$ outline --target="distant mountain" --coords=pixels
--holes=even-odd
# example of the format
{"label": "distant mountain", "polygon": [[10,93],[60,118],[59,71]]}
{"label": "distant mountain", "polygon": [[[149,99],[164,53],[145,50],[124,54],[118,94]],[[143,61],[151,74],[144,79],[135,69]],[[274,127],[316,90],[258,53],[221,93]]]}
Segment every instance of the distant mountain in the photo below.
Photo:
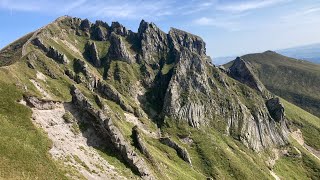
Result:
{"label": "distant mountain", "polygon": [[278,53],[286,56],[295,58],[300,59],[307,60],[311,62],[318,63],[319,65],[320,61],[320,43],[318,44],[314,44],[303,46],[296,47],[284,49],[276,51]]}
{"label": "distant mountain", "polygon": [[[307,61],[291,58],[284,56],[272,51],[267,51],[263,53],[258,53],[245,55],[241,57],[252,65],[258,77],[266,87],[270,91],[292,103],[314,114],[315,115],[320,116],[319,110],[320,108],[320,65],[312,63]],[[228,67],[232,66],[234,60],[223,66]]]}

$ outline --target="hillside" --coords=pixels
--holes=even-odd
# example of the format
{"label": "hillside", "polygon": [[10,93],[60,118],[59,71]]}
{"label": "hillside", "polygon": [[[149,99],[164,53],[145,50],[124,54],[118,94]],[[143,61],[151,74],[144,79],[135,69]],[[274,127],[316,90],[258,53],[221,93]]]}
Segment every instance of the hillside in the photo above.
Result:
{"label": "hillside", "polygon": [[[319,117],[320,115],[320,91],[319,93],[320,85],[320,65],[314,64],[309,62],[286,57],[271,51],[268,51],[263,53],[249,54],[241,57],[246,61],[251,63],[255,70],[257,75],[262,82],[266,87],[270,91],[277,95]],[[231,62],[226,65],[226,67],[231,66],[232,62]]]}
{"label": "hillside", "polygon": [[0,177],[6,179],[176,179],[271,179],[275,177],[320,179],[319,144],[319,118],[277,97],[265,88],[263,79],[259,79],[245,61],[239,60],[239,65],[234,67],[233,79],[223,70],[212,65],[206,53],[205,42],[198,36],[173,28],[167,33],[160,30],[155,24],[141,21],[138,32],[133,32],[117,22],[107,23],[100,21],[92,23],[87,20],[65,16],[16,41],[0,51],[0,116]]}

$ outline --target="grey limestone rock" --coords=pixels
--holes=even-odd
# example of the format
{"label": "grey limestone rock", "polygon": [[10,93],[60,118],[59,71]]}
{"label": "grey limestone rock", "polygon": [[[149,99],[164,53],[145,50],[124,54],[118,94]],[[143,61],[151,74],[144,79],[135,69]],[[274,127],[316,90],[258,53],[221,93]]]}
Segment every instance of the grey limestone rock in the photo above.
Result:
{"label": "grey limestone rock", "polygon": [[266,104],[271,116],[275,121],[279,122],[284,120],[284,107],[282,103],[281,103],[279,98],[272,98],[268,100],[267,100]]}
{"label": "grey limestone rock", "polygon": [[92,43],[88,42],[86,45],[85,50],[85,54],[89,60],[94,66],[99,67],[101,66],[101,60],[100,60],[96,44],[93,41]]}
{"label": "grey limestone rock", "polygon": [[110,41],[111,45],[109,49],[108,54],[109,59],[114,60],[121,60],[126,62],[130,64],[135,62],[135,58],[131,53],[129,47],[126,46],[126,44],[122,38],[124,37],[122,37],[113,32],[112,32],[110,36]]}
{"label": "grey limestone rock", "polygon": [[122,36],[126,36],[128,35],[128,31],[123,25],[118,22],[112,22],[110,29],[111,29],[111,32],[113,32],[118,35]]}
{"label": "grey limestone rock", "polygon": [[92,115],[97,120],[91,122],[96,129],[107,137],[109,138],[113,145],[119,152],[124,159],[128,164],[129,166],[138,172],[140,176],[144,179],[155,179],[151,171],[148,167],[144,159],[139,156],[125,139],[118,128],[113,123],[112,118],[108,117],[100,110],[95,109],[93,106],[81,92],[81,91],[74,86],[71,89],[72,99],[72,103],[76,105],[76,106]]}
{"label": "grey limestone rock", "polygon": [[121,108],[128,112],[133,113],[134,113],[134,109],[128,104],[124,98],[112,85],[105,83],[101,81],[100,80],[97,84],[97,88],[98,92],[99,92],[109,99],[115,102],[120,105]]}
{"label": "grey limestone rock", "polygon": [[239,57],[237,57],[232,65],[229,69],[229,73],[231,77],[237,80],[262,93],[265,89],[265,87],[264,86],[256,76],[253,71],[249,63]]}
{"label": "grey limestone rock", "polygon": [[179,157],[191,165],[192,165],[191,159],[189,155],[189,154],[186,149],[182,147],[168,137],[163,137],[165,138],[160,138],[160,142],[176,150],[177,153]]}
{"label": "grey limestone rock", "polygon": [[69,61],[65,54],[61,53],[53,47],[51,45],[48,50],[47,55],[48,57],[53,59],[59,63],[63,64],[67,64]]}

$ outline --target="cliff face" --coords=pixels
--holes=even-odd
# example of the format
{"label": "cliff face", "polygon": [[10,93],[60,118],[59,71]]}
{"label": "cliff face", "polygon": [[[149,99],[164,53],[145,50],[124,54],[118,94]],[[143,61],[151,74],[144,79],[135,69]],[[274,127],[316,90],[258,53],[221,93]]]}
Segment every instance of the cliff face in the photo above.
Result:
{"label": "cliff face", "polygon": [[[228,74],[239,82],[233,80],[209,62],[206,53],[205,42],[199,37],[177,29],[172,28],[167,35],[154,24],[142,21],[136,34],[115,21],[110,25],[98,21],[93,24],[87,20],[66,17],[58,20],[54,23],[79,36],[86,36],[90,39],[105,42],[101,49],[109,43],[111,44],[104,55],[100,57],[99,50],[97,43],[88,42],[85,47],[84,55],[78,59],[84,59],[97,67],[104,66],[104,77],[94,76],[90,69],[86,65],[86,72],[83,72],[84,79],[77,82],[86,82],[91,90],[102,91],[101,86],[97,86],[97,81],[102,81],[106,78],[107,83],[114,82],[108,86],[116,86],[118,96],[106,96],[122,106],[125,111],[156,118],[157,123],[161,126],[166,121],[166,117],[185,123],[194,128],[211,127],[219,120],[223,120],[225,124],[224,131],[242,142],[248,147],[258,151],[276,145],[284,145],[287,141],[287,130],[285,118],[275,119],[268,110],[266,103],[269,99],[260,94],[266,89],[252,71],[249,64],[240,58],[236,59]],[[42,39],[46,39],[49,32],[48,28],[39,32],[32,42],[49,57],[60,63],[69,63],[66,55],[48,44],[44,44]],[[134,64],[140,64],[139,77],[135,74],[129,75],[125,72],[121,72],[120,61],[124,62],[130,70]],[[62,33],[53,34],[65,38],[68,34]],[[126,98],[136,100],[130,103],[126,102]],[[142,90],[145,94],[137,94],[138,89]],[[123,96],[122,101],[117,98]],[[152,105],[146,108],[146,104]],[[274,115],[274,109],[270,112]],[[136,76],[135,79],[129,76]],[[108,91],[103,94],[110,94]],[[134,98],[139,96],[140,99]]]}
{"label": "cliff face", "polygon": [[[62,17],[51,24],[35,32],[32,36],[24,45],[22,51],[23,56],[30,57],[25,60],[34,70],[42,71],[46,75],[54,74],[62,89],[74,85],[71,92],[73,105],[77,106],[80,110],[88,112],[96,121],[91,123],[109,142],[120,154],[133,170],[137,171],[139,175],[147,179],[154,179],[152,170],[162,168],[158,163],[153,164],[151,169],[147,163],[157,161],[152,155],[154,151],[146,149],[153,145],[145,145],[142,137],[146,136],[149,142],[167,139],[165,130],[167,125],[184,125],[193,130],[182,133],[201,132],[207,129],[213,129],[230,136],[236,141],[240,141],[248,148],[258,151],[287,144],[288,130],[283,106],[269,94],[261,93],[267,91],[245,61],[238,59],[227,74],[211,64],[210,59],[206,54],[205,42],[199,37],[177,29],[172,28],[168,34],[160,30],[155,24],[142,21],[137,33],[131,31],[115,21],[110,26],[106,23],[99,21],[94,23],[76,18]],[[168,143],[161,143],[177,151],[182,160],[192,165],[192,161],[186,149],[173,139]],[[134,133],[139,128],[143,130],[138,138],[138,147],[147,158],[147,162],[134,149],[128,124],[135,124]],[[54,96],[62,98],[70,96],[70,94],[63,96],[57,89],[49,90]],[[164,131],[160,135],[146,127],[155,125]],[[49,70],[43,67],[48,64],[55,68]],[[177,132],[171,136],[178,136]]]}

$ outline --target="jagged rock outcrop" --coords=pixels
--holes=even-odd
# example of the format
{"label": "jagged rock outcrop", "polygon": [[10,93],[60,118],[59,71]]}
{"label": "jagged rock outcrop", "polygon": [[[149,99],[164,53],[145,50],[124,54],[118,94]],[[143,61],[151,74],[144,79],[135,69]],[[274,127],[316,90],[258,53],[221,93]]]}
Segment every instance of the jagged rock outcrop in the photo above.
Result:
{"label": "jagged rock outcrop", "polygon": [[[122,37],[113,32],[112,32],[110,36],[110,41],[111,45],[109,49],[108,54],[109,59],[114,60],[121,60],[126,62],[130,64],[135,62],[135,58],[130,52],[129,46],[128,48],[126,45],[126,44],[122,38]],[[121,33],[120,31],[119,33]]]}
{"label": "jagged rock outcrop", "polygon": [[89,20],[88,19],[84,19],[84,21],[83,19],[80,25],[81,30],[85,31],[89,31],[91,26],[91,24]]}
{"label": "jagged rock outcrop", "polygon": [[272,118],[278,122],[283,121],[284,119],[284,107],[280,101],[280,99],[278,98],[272,98],[268,100],[267,100],[266,104]]}
{"label": "jagged rock outcrop", "polygon": [[[85,61],[79,59],[75,59],[74,62],[74,68],[76,73],[82,72],[85,77],[87,81],[87,83],[86,84],[89,89],[92,90],[97,87],[98,80],[99,80],[90,70],[88,66],[85,62]],[[83,80],[80,75],[76,75],[74,78],[75,81],[82,84]]]}
{"label": "jagged rock outcrop", "polygon": [[53,59],[58,62],[62,64],[67,64],[69,61],[65,54],[61,53],[53,47],[51,45],[48,50],[47,55],[48,57]]}
{"label": "jagged rock outcrop", "polygon": [[143,155],[144,155],[149,159],[150,159],[151,161],[152,157],[144,142],[139,130],[138,126],[134,126],[132,129],[132,134],[134,141]]}
{"label": "jagged rock outcrop", "polygon": [[141,40],[141,53],[142,57],[139,58],[149,64],[159,63],[160,59],[162,58],[166,58],[166,56],[168,56],[169,49],[168,48],[168,41],[167,34],[160,30],[156,25],[152,23],[148,23],[143,20],[142,20],[139,27],[138,32],[139,37]]}
{"label": "jagged rock outcrop", "polygon": [[233,78],[237,80],[262,93],[265,89],[265,87],[264,86],[256,76],[253,71],[252,68],[249,63],[243,60],[242,58],[238,57],[237,57],[232,65],[229,69],[229,75]]}
{"label": "jagged rock outcrop", "polygon": [[118,35],[122,36],[126,36],[128,35],[128,31],[123,25],[118,22],[112,22],[110,29],[111,29],[111,32],[113,32]]}
{"label": "jagged rock outcrop", "polygon": [[98,132],[102,133],[104,136],[109,138],[113,145],[118,151],[131,168],[138,172],[141,177],[145,179],[154,179],[154,178],[151,172],[143,158],[139,157],[137,153],[136,153],[125,139],[118,128],[113,123],[111,118],[106,116],[101,110],[96,110],[93,106],[81,92],[81,91],[74,86],[71,89],[72,101],[77,107],[87,112],[93,116],[97,120],[91,122]]}
{"label": "jagged rock outcrop", "polygon": [[31,96],[24,96],[24,101],[25,99],[26,103],[29,107],[36,108],[40,110],[49,110],[57,107],[61,102],[54,101],[48,100],[38,99],[37,97]]}
{"label": "jagged rock outcrop", "polygon": [[[196,37],[187,37],[193,35],[186,33],[184,35],[182,30],[177,33],[171,32],[173,38],[171,38],[175,62],[175,67],[165,95],[163,109],[163,114],[182,123],[184,122],[195,128],[200,128],[203,126],[210,126],[216,119],[220,119],[226,122],[225,132],[230,135],[239,140],[248,147],[256,151],[277,145],[283,145],[287,143],[287,127],[284,122],[279,123],[280,129],[278,129],[275,121],[270,116],[263,97],[254,93],[249,87],[245,88],[232,82],[225,74],[211,65],[207,60],[204,51],[205,50],[204,43],[198,42],[201,40]],[[244,68],[244,74],[251,74],[245,63],[240,63],[238,71],[243,72],[242,68]],[[243,88],[241,92],[234,90],[234,88]],[[259,89],[263,90],[263,85],[259,84]],[[245,101],[240,100],[240,97],[246,97]],[[254,108],[249,102],[255,102]],[[185,41],[181,40],[183,36],[187,40]],[[196,42],[196,46],[189,43]]]}
{"label": "jagged rock outcrop", "polygon": [[204,41],[199,37],[188,33],[184,31],[173,28],[171,28],[171,30],[169,32],[169,36],[173,44],[175,50],[176,49],[178,51],[182,51],[182,48],[187,48],[190,52],[195,53],[201,56],[202,57],[207,57],[206,54],[206,50]]}
{"label": "jagged rock outcrop", "polygon": [[97,88],[98,92],[99,92],[109,99],[115,102],[120,105],[121,108],[126,111],[132,113],[134,113],[134,109],[128,104],[124,98],[113,86],[106,83],[104,83],[101,81],[100,80],[97,84]]}
{"label": "jagged rock outcrop", "polygon": [[[186,123],[195,128],[210,127],[217,121],[224,121],[226,125],[222,131],[241,141],[248,147],[258,151],[276,145],[286,144],[285,125],[284,120],[277,121],[267,107],[265,97],[259,93],[255,93],[254,89],[260,92],[266,91],[264,87],[254,73],[250,65],[239,57],[229,70],[214,68],[206,54],[205,42],[199,37],[183,31],[172,28],[167,35],[154,24],[141,21],[137,34],[128,30],[116,21],[109,27],[106,23],[98,22],[94,24],[85,21],[74,20],[72,27],[78,25],[74,29],[89,32],[91,39],[111,42],[107,53],[106,72],[112,60],[121,60],[126,62],[131,66],[138,64],[141,72],[141,77],[137,77],[143,86],[133,84],[151,94],[141,95],[142,103],[152,104],[152,109],[147,114],[151,117],[155,117],[161,126],[166,116],[181,123]],[[106,83],[102,80],[98,81],[83,60],[75,60],[75,74],[67,73],[78,82],[88,82],[90,89],[115,102],[125,111],[141,116],[145,113],[141,109],[147,109],[132,103],[133,94],[123,95],[111,84]],[[91,43],[87,50],[92,57],[91,62],[95,65],[99,65],[98,60],[97,48]],[[238,81],[242,82],[245,86],[228,77],[226,73]],[[36,42],[41,49],[41,42]],[[79,65],[80,70],[76,70]]]}
{"label": "jagged rock outcrop", "polygon": [[45,52],[48,57],[53,59],[58,62],[63,64],[67,64],[69,61],[65,54],[59,52],[58,50],[51,46],[49,48],[44,44],[43,40],[37,37],[38,38],[33,39],[32,42],[34,45],[38,47]]}
{"label": "jagged rock outcrop", "polygon": [[110,28],[108,24],[102,21],[96,21],[96,23],[92,26],[92,30],[91,37],[96,40],[101,41],[107,41],[108,39],[109,32],[108,34],[108,32]]}
{"label": "jagged rock outcrop", "polygon": [[186,149],[182,147],[175,142],[169,138],[167,137],[163,137],[165,138],[160,138],[160,142],[176,150],[177,153],[179,157],[188,163],[192,166],[191,158],[190,158],[189,154]]}
{"label": "jagged rock outcrop", "polygon": [[86,45],[85,50],[85,54],[89,61],[90,62],[91,62],[94,66],[99,67],[101,66],[101,60],[100,60],[96,44],[93,41],[91,44],[89,41]]}
{"label": "jagged rock outcrop", "polygon": [[38,38],[33,39],[32,42],[35,46],[37,46],[42,50],[47,53],[48,51],[48,47],[47,49],[46,44],[45,46],[43,40],[37,37]]}

